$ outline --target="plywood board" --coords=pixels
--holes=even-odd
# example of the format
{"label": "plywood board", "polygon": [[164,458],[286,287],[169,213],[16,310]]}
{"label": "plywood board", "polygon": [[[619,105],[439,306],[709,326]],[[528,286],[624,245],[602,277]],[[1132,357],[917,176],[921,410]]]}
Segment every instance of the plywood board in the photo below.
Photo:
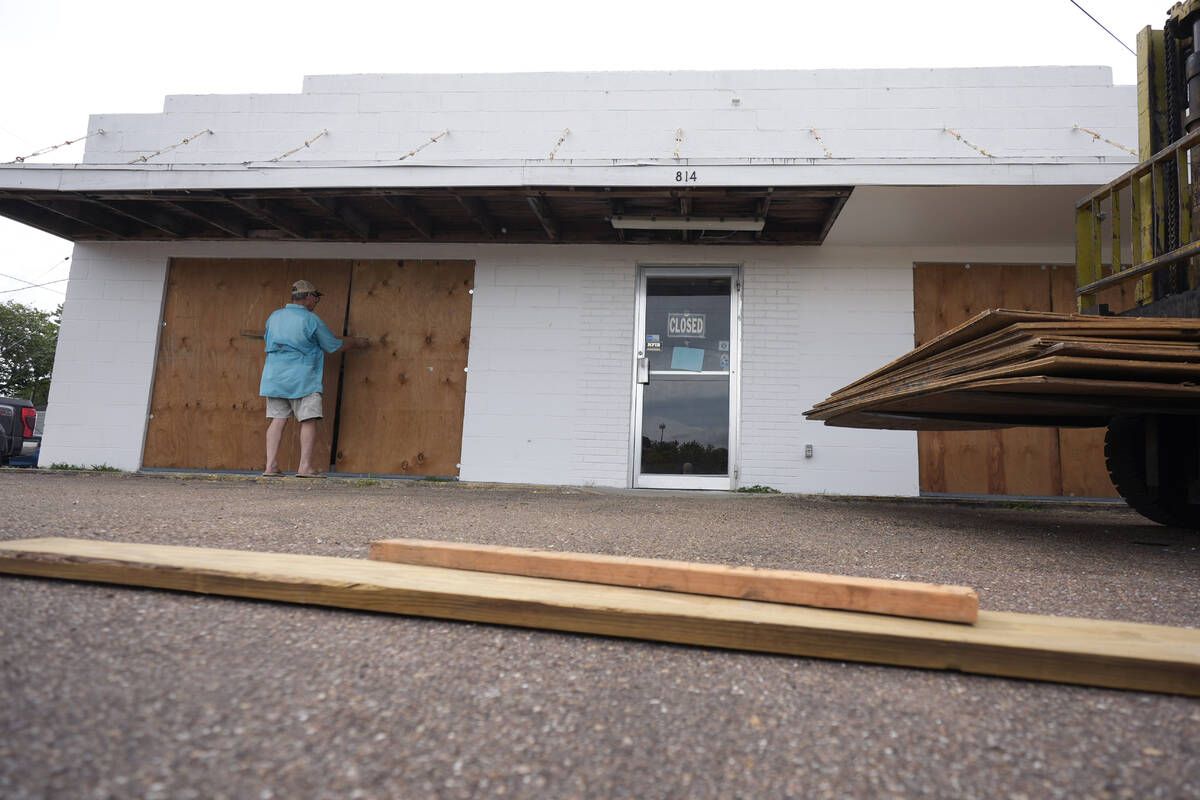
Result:
{"label": "plywood board", "polygon": [[525,548],[412,539],[392,539],[371,542],[369,558],[382,561],[652,589],[748,599],[964,623],[975,623],[978,612],[978,595],[969,587],[783,570],[540,550]]}
{"label": "plywood board", "polygon": [[[1182,325],[1196,321],[1164,318],[1101,317],[993,308],[976,315],[958,327],[938,335],[933,339],[863,377],[837,390],[834,394],[843,394],[863,384],[963,345],[982,344],[990,337],[1007,335],[1010,331],[1039,332],[1056,331],[1062,333],[1076,332],[1143,340],[1200,341],[1200,324]],[[943,297],[916,297],[916,303],[947,302]],[[919,324],[916,328],[919,335],[922,328]]]}
{"label": "plywood board", "polygon": [[1132,384],[1139,382],[1173,383],[1184,386],[1200,375],[1200,364],[1089,358],[1052,355],[1030,360],[1020,360],[998,366],[949,375],[935,375],[924,379],[904,381],[846,401],[830,403],[822,407],[821,412],[810,415],[820,420],[849,407],[867,405],[884,406],[894,399],[935,394],[993,378],[1041,375],[1052,377],[1071,377],[1110,380],[1114,383],[1126,382]]}
{"label": "plywood board", "polygon": [[950,389],[851,407],[830,418],[837,426],[877,429],[928,431],[984,430],[1036,425],[1081,428],[1094,428],[1105,425],[1112,416],[1137,413],[1192,414],[1200,404],[1200,385],[1188,384],[1118,381],[1033,375],[1011,378],[999,378],[966,383]]}
{"label": "plywood board", "polygon": [[458,476],[460,457],[470,331],[474,262],[465,261],[413,261],[378,260],[354,262],[348,329],[350,335],[370,337],[373,346],[348,357],[345,370],[336,462],[337,471],[353,473]]}
{"label": "plywood board", "polygon": [[330,557],[49,538],[0,543],[0,572],[168,589],[260,599],[783,654],[927,668],[1146,691],[1200,695],[1200,630],[1110,621],[981,611],[975,626],[671,592]]}
{"label": "plywood board", "polygon": [[[1060,272],[1070,281],[1073,271],[1042,266],[926,264],[914,268],[914,312],[916,345],[932,352],[947,351],[977,337],[985,324],[993,325],[999,320],[979,316],[992,309],[1010,309],[1012,321],[1053,321],[1044,314],[1052,310],[1052,285]],[[1060,442],[1056,429],[1014,428],[1003,430],[971,431],[922,431],[918,433],[919,479],[921,490],[941,493],[1040,496],[1056,496],[1062,493]],[[969,338],[955,339],[956,329],[975,318],[979,333]]]}
{"label": "plywood board", "polygon": [[[339,336],[344,324],[350,273],[350,262],[325,260],[173,259],[170,266],[143,465],[147,467],[228,470],[261,470],[265,465],[265,399],[258,394],[265,353],[261,332],[270,313],[290,301],[290,285],[299,278],[310,280],[325,294],[316,311]],[[340,353],[326,358],[324,376],[325,418],[319,425],[314,462],[328,465]],[[298,425],[292,422],[280,449],[280,465],[294,470],[298,463]]]}
{"label": "plywood board", "polygon": [[1133,362],[1147,362],[1144,366],[1153,370],[1160,364],[1178,363],[1177,374],[1190,378],[1200,373],[1200,343],[1085,336],[1057,331],[1027,330],[1041,325],[1016,325],[973,342],[969,342],[846,389],[815,405],[813,410],[819,412],[851,401],[856,402],[893,391],[899,386],[926,383],[949,376],[965,374],[989,367],[1017,364],[1052,355],[1100,359],[1110,358]]}
{"label": "plywood board", "polygon": [[1060,451],[1062,455],[1061,467],[1064,496],[1092,498],[1097,497],[1120,497],[1105,469],[1098,468],[1105,463],[1104,452],[1105,427],[1085,429],[1062,428],[1058,429],[1061,445]]}

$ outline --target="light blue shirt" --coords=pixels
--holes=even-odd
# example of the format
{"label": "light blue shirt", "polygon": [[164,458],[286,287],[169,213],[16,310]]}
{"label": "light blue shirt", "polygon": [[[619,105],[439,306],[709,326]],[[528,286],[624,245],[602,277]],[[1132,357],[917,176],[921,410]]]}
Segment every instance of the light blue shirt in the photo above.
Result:
{"label": "light blue shirt", "polygon": [[266,358],[260,386],[260,395],[265,397],[298,398],[322,391],[324,354],[336,352],[343,344],[316,314],[311,312],[301,305],[290,303],[272,313],[266,322],[265,344]]}

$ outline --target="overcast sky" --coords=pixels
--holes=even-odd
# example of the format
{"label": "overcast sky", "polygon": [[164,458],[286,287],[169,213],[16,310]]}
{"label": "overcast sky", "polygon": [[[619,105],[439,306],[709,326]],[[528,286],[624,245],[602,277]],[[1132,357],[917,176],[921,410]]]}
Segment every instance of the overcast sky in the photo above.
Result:
{"label": "overcast sky", "polygon": [[[225,0],[174,2],[139,0],[0,0],[0,164],[85,133],[89,113],[156,113],[166,94],[298,93],[304,75],[361,73],[870,68],[1065,65],[1109,65],[1118,84],[1135,84],[1136,58],[1068,0],[761,0],[757,2],[539,1],[420,0],[416,2]],[[63,300],[64,281],[39,290],[22,286],[67,278],[72,244],[0,217],[0,301],[12,299],[51,310]],[[1148,24],[1161,29],[1170,0],[1077,0],[1082,6],[1134,50],[1136,33]],[[82,144],[30,159],[38,164],[80,161]]]}

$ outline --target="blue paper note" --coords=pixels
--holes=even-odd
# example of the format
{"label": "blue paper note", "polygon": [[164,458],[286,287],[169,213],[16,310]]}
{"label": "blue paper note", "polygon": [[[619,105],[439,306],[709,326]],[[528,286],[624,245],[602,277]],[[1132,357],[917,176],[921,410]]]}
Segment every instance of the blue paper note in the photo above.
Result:
{"label": "blue paper note", "polygon": [[682,370],[699,372],[703,369],[704,349],[685,347],[673,347],[671,368],[677,370]]}

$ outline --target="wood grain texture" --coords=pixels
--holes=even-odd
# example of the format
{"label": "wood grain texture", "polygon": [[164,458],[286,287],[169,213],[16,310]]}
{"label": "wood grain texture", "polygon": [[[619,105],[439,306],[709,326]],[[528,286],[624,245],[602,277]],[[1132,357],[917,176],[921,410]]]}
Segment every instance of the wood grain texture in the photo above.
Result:
{"label": "wood grain texture", "polygon": [[926,668],[1147,691],[1200,695],[1200,630],[1109,621],[981,611],[975,626],[735,599],[341,558],[51,538],[0,542],[0,572],[214,594],[744,650]]}
{"label": "wood grain texture", "polygon": [[965,623],[975,623],[978,613],[978,596],[970,587],[833,575],[807,572],[563,552],[512,547],[410,539],[391,539],[371,542],[369,558],[382,561],[681,592]]}
{"label": "wood grain texture", "polygon": [[[1084,429],[1058,428],[1062,496],[1090,498],[1102,497],[1115,498],[1121,497],[1108,474],[1104,451],[1105,427]],[[1065,276],[1054,275],[1051,281],[1051,311],[1063,313],[1075,313],[1078,307],[1075,294],[1076,282],[1073,274]],[[1109,305],[1113,312],[1126,309],[1133,305],[1133,284],[1119,284],[1098,294],[1095,301]],[[1119,352],[1123,349],[1118,339],[1107,339],[1096,343],[1111,352]],[[1181,345],[1171,345],[1178,349]]]}
{"label": "wood grain texture", "polygon": [[467,261],[409,261],[379,260],[355,262],[348,327],[349,335],[372,338],[371,348],[355,353],[345,365],[336,470],[352,473],[458,476],[460,458],[471,318],[474,263]]}
{"label": "wood grain texture", "polygon": [[[923,491],[942,493],[1036,496],[1080,496],[1083,491],[1098,491],[1097,496],[1115,496],[1103,459],[1102,440],[1097,451],[1095,435],[1062,435],[1059,428],[1017,427],[1002,430],[956,431],[925,430],[918,432],[919,483]],[[1038,312],[1074,311],[1074,271],[1068,267],[1003,265],[918,264],[914,269],[915,343],[919,349],[989,309],[1002,308],[1025,313],[1029,321],[1038,320]]]}
{"label": "wood grain texture", "polygon": [[[981,312],[957,328],[952,328],[919,345],[913,350],[836,391],[835,395],[844,395],[864,385],[918,364],[965,345],[977,345],[1014,329],[1029,333],[1053,331],[1066,334],[1080,334],[1152,341],[1200,341],[1200,330],[1193,326],[1184,331],[1177,319],[1083,316],[1052,312],[1024,311],[996,308]],[[919,342],[922,327],[918,324],[916,329]],[[918,288],[914,272],[914,289]]]}
{"label": "wood grain texture", "polygon": [[[1032,375],[1023,377],[997,378],[968,383],[960,387],[921,396],[901,397],[866,408],[852,409],[838,415],[837,425],[847,427],[923,430],[973,430],[1010,427],[1028,419],[1029,408],[1035,407],[1042,413],[1068,419],[1073,426],[1093,428],[1096,420],[1129,413],[1192,413],[1200,404],[1200,386],[1138,381],[1124,381]],[[919,416],[895,417],[899,415],[925,415],[933,413],[951,415],[946,418]],[[1079,409],[1087,409],[1089,414],[1081,416]]]}
{"label": "wood grain texture", "polygon": [[[265,467],[265,399],[258,394],[265,353],[261,335],[268,315],[290,301],[290,284],[301,278],[312,281],[324,294],[317,312],[338,336],[344,325],[350,273],[349,261],[248,259],[173,259],[170,268],[143,463],[145,467],[209,469],[256,470]],[[314,463],[328,465],[341,352],[326,357],[324,376],[325,418],[319,423]],[[291,422],[280,448],[280,465],[287,470],[297,468],[299,451],[299,425]]]}

